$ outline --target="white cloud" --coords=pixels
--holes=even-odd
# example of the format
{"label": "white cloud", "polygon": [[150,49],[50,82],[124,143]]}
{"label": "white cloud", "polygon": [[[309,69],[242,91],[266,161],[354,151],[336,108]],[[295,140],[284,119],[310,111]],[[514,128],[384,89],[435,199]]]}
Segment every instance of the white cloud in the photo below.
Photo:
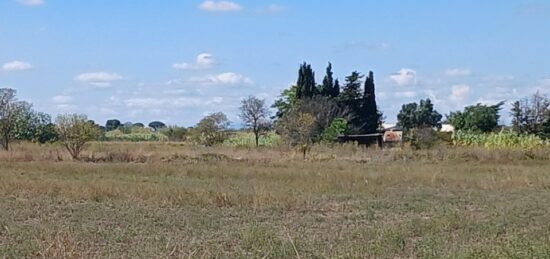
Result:
{"label": "white cloud", "polygon": [[21,61],[16,60],[14,61],[3,64],[2,69],[5,71],[11,72],[12,71],[21,71],[28,70],[32,68],[32,65],[29,63]]}
{"label": "white cloud", "polygon": [[189,64],[191,63],[179,63],[173,64],[173,68],[182,70],[203,69],[207,69],[213,67],[216,63],[212,54],[208,53],[202,53],[197,56],[195,63]]}
{"label": "white cloud", "polygon": [[445,71],[445,75],[450,77],[454,77],[469,76],[471,75],[471,70],[467,69],[456,68],[452,69],[448,69]]}
{"label": "white cloud", "polygon": [[105,88],[110,86],[112,82],[120,80],[124,79],[123,78],[123,77],[116,73],[100,72],[88,72],[90,73],[85,73],[75,76],[75,80],[82,82],[87,83],[100,88]]}
{"label": "white cloud", "polygon": [[243,9],[244,8],[240,5],[234,2],[228,1],[204,1],[203,3],[199,5],[199,9],[206,11],[213,12],[224,12],[239,11]]}
{"label": "white cloud", "polygon": [[470,86],[469,86],[465,84],[458,84],[460,85],[456,85],[452,86],[452,93],[450,97],[450,98],[452,101],[461,103],[462,102],[467,98],[470,93]]}
{"label": "white cloud", "polygon": [[222,85],[248,84],[249,85],[254,83],[253,80],[240,74],[235,73],[231,72],[226,72],[228,73],[223,73],[216,75],[209,75],[202,77],[195,77],[190,80],[192,82],[198,82],[203,84]]}
{"label": "white cloud", "polygon": [[407,68],[401,68],[397,73],[390,75],[389,80],[400,86],[404,86],[414,84],[416,83],[416,74],[417,74],[415,70]]}
{"label": "white cloud", "polygon": [[60,95],[52,97],[52,101],[57,104],[69,104],[73,102],[73,97],[66,95]]}
{"label": "white cloud", "polygon": [[46,2],[43,0],[18,0],[18,2],[20,2],[22,4],[30,6],[35,6],[44,4]]}
{"label": "white cloud", "polygon": [[401,92],[397,92],[393,95],[396,97],[399,97],[412,98],[417,96],[417,93],[413,91],[403,91]]}

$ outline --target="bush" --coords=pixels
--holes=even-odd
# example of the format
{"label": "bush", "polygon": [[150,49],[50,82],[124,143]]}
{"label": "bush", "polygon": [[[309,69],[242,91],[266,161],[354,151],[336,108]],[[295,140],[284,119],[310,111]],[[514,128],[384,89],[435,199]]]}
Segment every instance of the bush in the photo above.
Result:
{"label": "bush", "polygon": [[410,134],[410,139],[411,147],[415,149],[427,149],[431,148],[435,146],[439,143],[439,140],[435,130],[432,128],[418,128],[420,129],[415,129],[411,130]]}

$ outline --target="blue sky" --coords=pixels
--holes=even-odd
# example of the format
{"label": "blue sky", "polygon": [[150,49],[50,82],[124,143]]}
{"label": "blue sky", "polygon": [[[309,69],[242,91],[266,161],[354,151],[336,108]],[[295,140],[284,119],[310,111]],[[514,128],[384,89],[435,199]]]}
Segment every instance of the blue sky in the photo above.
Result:
{"label": "blue sky", "polygon": [[223,111],[237,124],[239,100],[248,95],[260,96],[271,103],[281,91],[295,81],[299,64],[304,61],[312,63],[320,83],[327,63],[332,61],[336,76],[342,79],[355,69],[366,74],[370,69],[375,72],[379,105],[389,122],[393,122],[402,104],[430,97],[440,112],[445,113],[479,102],[494,103],[503,100],[514,100],[540,91],[550,94],[550,3],[546,1],[501,0],[425,1],[390,0],[382,1],[353,0],[341,1],[286,0],[256,1],[245,0],[223,1],[181,0],[105,0],[83,1],[57,0],[1,0],[0,6],[0,86],[18,89],[20,99],[32,101],[37,109],[53,115],[72,112],[84,113],[101,123],[110,118],[136,122],[159,120],[172,124],[191,126],[207,113]]}

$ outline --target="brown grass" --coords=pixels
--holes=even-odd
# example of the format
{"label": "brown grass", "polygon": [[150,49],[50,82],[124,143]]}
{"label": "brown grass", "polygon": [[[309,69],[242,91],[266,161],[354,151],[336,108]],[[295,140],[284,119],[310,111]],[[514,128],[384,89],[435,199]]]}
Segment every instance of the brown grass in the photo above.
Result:
{"label": "brown grass", "polygon": [[72,161],[56,146],[19,145],[10,153],[0,153],[0,212],[0,245],[0,257],[17,258],[26,257],[81,258],[102,257],[225,258],[338,257],[352,258],[469,257],[535,257],[544,258],[550,256],[550,226],[550,175],[549,150],[530,151],[439,148],[427,151],[393,150],[371,150],[351,145],[314,147],[306,162],[291,150],[283,148],[261,149],[203,148],[172,143],[93,143],[80,161]]}

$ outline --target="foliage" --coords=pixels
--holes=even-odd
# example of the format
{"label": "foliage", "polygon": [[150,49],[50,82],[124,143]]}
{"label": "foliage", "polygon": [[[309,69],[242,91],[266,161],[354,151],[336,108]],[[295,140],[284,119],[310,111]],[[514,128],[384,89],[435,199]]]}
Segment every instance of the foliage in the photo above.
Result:
{"label": "foliage", "polygon": [[325,129],[329,127],[333,120],[337,118],[343,118],[347,121],[353,119],[352,115],[353,116],[347,108],[338,105],[338,103],[334,99],[327,97],[320,96],[316,96],[311,98],[302,100],[298,100],[294,108],[296,112],[301,113],[305,113],[309,114],[314,117],[315,121],[313,135],[314,133],[313,141],[315,142],[321,140],[321,136],[325,130]]}
{"label": "foliage", "polygon": [[101,134],[99,127],[93,124],[88,120],[86,115],[72,114],[68,114],[66,115],[61,115],[56,118],[56,124],[59,138],[73,159],[78,159],[86,143],[97,139]]}
{"label": "foliage", "polygon": [[261,135],[267,132],[271,129],[271,124],[269,120],[269,110],[265,104],[265,100],[253,96],[249,96],[241,101],[240,112],[239,116],[243,121],[245,126],[249,128],[255,136],[255,140],[256,146],[259,146],[259,139]]}
{"label": "foliage", "polygon": [[108,141],[136,142],[149,142],[147,141],[155,142],[159,142],[168,141],[169,139],[167,136],[159,132],[153,132],[149,129],[139,128],[133,128],[130,133],[125,133],[119,129],[108,132],[105,133],[105,139]]}
{"label": "foliage", "polygon": [[498,133],[486,133],[484,134],[467,132],[459,130],[453,133],[453,144],[459,146],[479,146],[489,148],[514,148],[531,149],[541,147],[550,147],[550,142],[546,141],[535,135],[522,134],[508,130],[503,130]]}
{"label": "foliage", "polygon": [[227,131],[230,123],[226,115],[222,112],[218,112],[209,115],[204,118],[192,129],[192,133],[191,135],[194,142],[203,145],[208,146],[212,146],[216,144],[220,144],[224,142],[228,137]]}
{"label": "foliage", "polygon": [[154,121],[148,124],[150,125],[147,125],[155,131],[158,131],[159,129],[166,128],[166,124],[162,122],[158,121]]}
{"label": "foliage", "polygon": [[533,134],[544,137],[550,132],[545,130],[545,125],[550,119],[550,100],[539,92],[536,92],[531,98],[527,98],[517,101],[512,104],[511,114],[512,118],[512,124],[515,131],[522,133]]}
{"label": "foliage", "polygon": [[108,120],[105,125],[105,131],[108,132],[118,129],[121,125],[121,122],[117,119],[110,119],[112,120]]}
{"label": "foliage", "polygon": [[0,144],[6,151],[9,150],[10,140],[11,142],[14,127],[15,117],[15,112],[17,108],[18,104],[16,97],[16,90],[7,88],[0,88],[0,93]]}
{"label": "foliage", "polygon": [[458,112],[452,112],[447,116],[448,120],[455,129],[458,130],[482,133],[487,133],[492,131],[497,128],[499,119],[500,118],[499,113],[504,103],[505,102],[501,102],[495,105],[484,105],[480,104],[469,106],[465,108],[464,112],[456,111]]}
{"label": "foliage", "polygon": [[296,102],[297,98],[296,95],[297,89],[298,89],[296,85],[294,85],[289,88],[284,90],[283,91],[279,97],[274,103],[271,107],[277,110],[277,111],[274,118],[279,119],[283,117],[285,113],[289,111],[293,106]]}
{"label": "foliage", "polygon": [[410,132],[410,142],[411,146],[415,149],[428,149],[433,147],[437,145],[439,141],[439,139],[437,135],[437,132],[431,127],[426,127],[422,128],[413,128]]}
{"label": "foliage", "polygon": [[168,127],[161,129],[160,130],[160,134],[161,134],[167,137],[169,141],[175,141],[177,142],[186,140],[188,134],[188,130],[187,129],[183,127],[173,126],[168,126]]}
{"label": "foliage", "polygon": [[322,96],[336,98],[340,93],[340,88],[338,80],[334,80],[333,75],[332,69],[332,65],[329,61],[329,63],[326,69],[326,74],[320,87],[320,93]]}
{"label": "foliage", "polygon": [[304,63],[300,66],[299,73],[297,83],[297,88],[296,95],[297,99],[310,98],[317,94],[318,94],[318,90],[317,86],[315,82],[315,74],[310,64]]}
{"label": "foliage", "polygon": [[336,140],[338,136],[346,134],[349,130],[348,123],[346,119],[342,118],[336,118],[331,122],[330,126],[325,129],[321,137],[324,142],[332,142]]}
{"label": "foliage", "polygon": [[371,70],[368,76],[365,81],[365,83],[362,103],[361,106],[361,112],[359,116],[359,123],[355,126],[359,128],[361,133],[372,133],[377,132],[380,128],[383,122],[383,114],[379,111],[376,100],[375,89],[374,74]]}
{"label": "foliage", "polygon": [[310,114],[297,111],[293,111],[286,114],[277,125],[277,130],[285,142],[292,146],[301,145],[308,145],[312,143],[315,137],[316,124],[316,120],[314,116]]}
{"label": "foliage", "polygon": [[[233,134],[227,139],[223,142],[224,146],[239,147],[252,147],[256,145],[256,142],[254,134],[245,132],[237,132]],[[281,137],[274,132],[269,132],[259,137],[259,146],[272,147],[278,146],[281,141]]]}
{"label": "foliage", "polygon": [[430,99],[420,100],[420,104],[415,103],[411,103],[403,105],[400,111],[397,116],[398,121],[397,126],[402,128],[403,130],[407,132],[414,129],[429,128],[441,128],[441,123],[442,115],[435,110],[433,105]]}

